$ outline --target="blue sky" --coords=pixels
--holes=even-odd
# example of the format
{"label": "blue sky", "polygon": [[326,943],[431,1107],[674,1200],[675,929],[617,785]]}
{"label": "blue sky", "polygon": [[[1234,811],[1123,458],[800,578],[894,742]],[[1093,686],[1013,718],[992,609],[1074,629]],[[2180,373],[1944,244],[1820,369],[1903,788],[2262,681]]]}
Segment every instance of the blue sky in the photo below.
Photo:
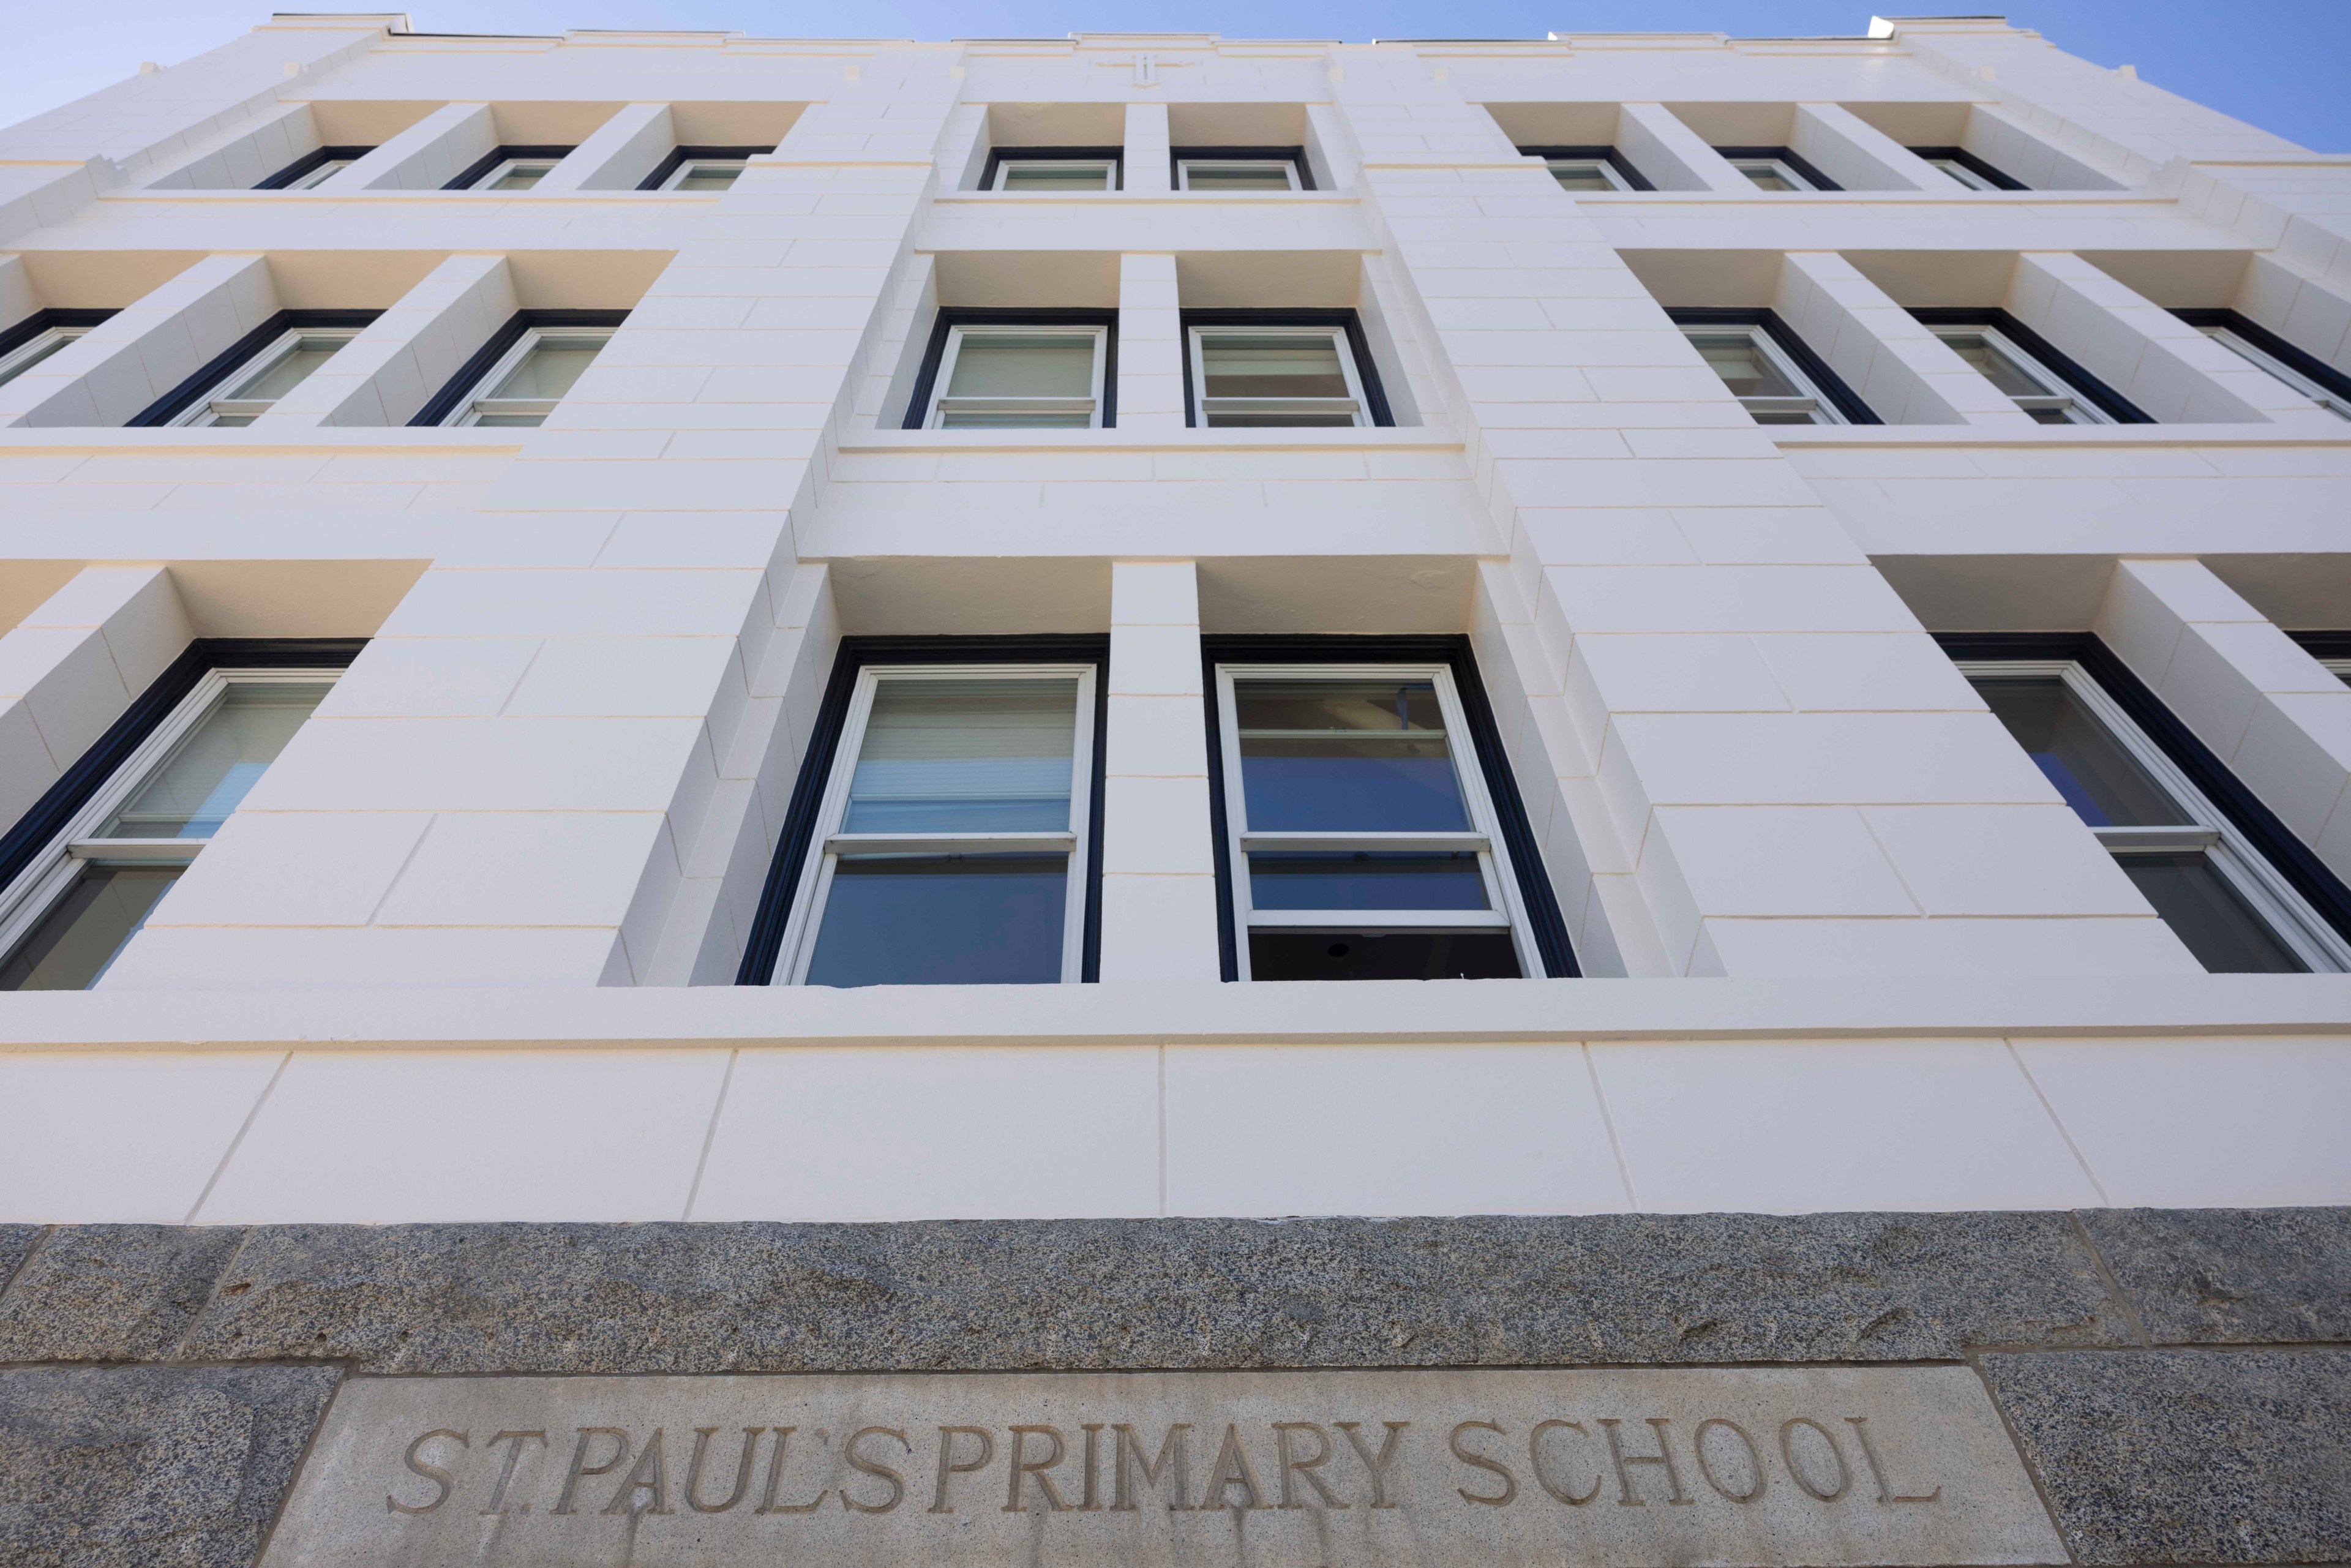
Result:
{"label": "blue sky", "polygon": [[[1868,26],[1867,0],[859,0],[852,5],[816,5],[762,0],[418,0],[408,8],[416,27],[429,30],[548,33],[572,27],[729,28],[769,36],[958,37],[1060,36],[1073,30],[1198,29],[1238,37],[1541,37],[1550,31],[1716,30],[1740,37],[1859,34]],[[2203,0],[2035,0],[2010,15],[2071,52],[2105,66],[2134,64],[2142,78],[2321,151],[2351,153],[2351,90],[2345,64],[2351,59],[2351,0],[2275,0],[2271,5],[2219,6]],[[219,43],[265,16],[268,0],[0,0],[9,48],[0,57],[0,123],[10,123],[131,74],[142,57],[171,65]],[[330,9],[336,0],[281,0],[287,9]],[[1909,0],[1891,8],[1922,13],[1933,7]]]}

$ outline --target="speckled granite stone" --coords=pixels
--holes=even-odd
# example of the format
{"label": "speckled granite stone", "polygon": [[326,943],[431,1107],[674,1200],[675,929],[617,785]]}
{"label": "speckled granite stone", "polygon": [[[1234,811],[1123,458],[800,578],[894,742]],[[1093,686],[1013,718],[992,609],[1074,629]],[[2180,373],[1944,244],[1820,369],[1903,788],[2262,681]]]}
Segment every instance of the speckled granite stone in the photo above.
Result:
{"label": "speckled granite stone", "polygon": [[2351,1557],[2351,1350],[2167,1351],[1991,1354],[1981,1358],[1980,1369],[2041,1480],[2061,1529],[2081,1562],[2093,1564],[2338,1563]]}
{"label": "speckled granite stone", "polygon": [[2079,1218],[2154,1341],[2159,1344],[2282,1343],[2351,1340],[2351,1207],[2257,1209],[2138,1209],[2084,1211]]}
{"label": "speckled granite stone", "polygon": [[0,1362],[166,1360],[195,1317],[245,1233],[241,1228],[123,1225],[58,1228],[32,1257],[0,1300]]}
{"label": "speckled granite stone", "polygon": [[0,1560],[14,1568],[242,1568],[252,1561],[340,1375],[332,1367],[66,1368],[0,1371]]}
{"label": "speckled granite stone", "polygon": [[332,1358],[378,1372],[584,1372],[1545,1364],[1951,1358],[1968,1344],[2129,1343],[2088,1253],[2063,1214],[1963,1214],[1252,1221],[1192,1220],[816,1225],[268,1227],[254,1229],[179,1352],[183,1360]]}
{"label": "speckled granite stone", "polygon": [[37,1225],[0,1225],[0,1289],[5,1289],[33,1249],[44,1228]]}

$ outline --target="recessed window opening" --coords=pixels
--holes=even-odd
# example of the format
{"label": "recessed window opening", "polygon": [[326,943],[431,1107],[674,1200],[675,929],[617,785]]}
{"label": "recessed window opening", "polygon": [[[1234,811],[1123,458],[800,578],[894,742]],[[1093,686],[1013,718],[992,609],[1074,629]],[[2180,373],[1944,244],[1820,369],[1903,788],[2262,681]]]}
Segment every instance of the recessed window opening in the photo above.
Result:
{"label": "recessed window opening", "polygon": [[1760,425],[1837,424],[1846,423],[1833,402],[1761,326],[1719,328],[1685,328],[1688,340]]}
{"label": "recessed window opening", "polygon": [[1835,192],[1841,188],[1817,168],[1788,148],[1723,148],[1715,150],[1760,190],[1774,192]]}
{"label": "recessed window opening", "polygon": [[2037,423],[2045,425],[2112,423],[2112,416],[2001,329],[1988,326],[1937,325],[1932,329],[1962,359],[1988,379]]}
{"label": "recessed window opening", "polygon": [[447,423],[459,426],[531,427],[540,426],[612,337],[612,328],[532,328],[478,381],[477,389]]}
{"label": "recessed window opening", "polygon": [[2026,185],[1976,155],[1958,147],[1914,147],[1909,151],[1962,184],[1973,190],[1990,192],[2026,190]]}
{"label": "recessed window opening", "polygon": [[1384,410],[1374,406],[1369,376],[1359,356],[1356,335],[1344,321],[1283,321],[1279,318],[1186,326],[1186,349],[1195,425],[1208,428],[1307,428],[1364,426],[1385,423]]}
{"label": "recessed window opening", "polygon": [[535,188],[574,148],[567,146],[500,146],[474,163],[442,188],[448,191],[518,192]]}
{"label": "recessed window opening", "polygon": [[950,327],[925,428],[1096,428],[1102,424],[1107,327],[1040,324]]}
{"label": "recessed window opening", "polygon": [[1605,159],[1552,159],[1546,161],[1547,168],[1562,189],[1574,193],[1591,193],[1629,191],[1635,187]]}
{"label": "recessed window opening", "polygon": [[1503,977],[1544,974],[1480,771],[1451,668],[1445,664],[1219,664],[1216,691],[1239,979],[1248,980]]}
{"label": "recessed window opening", "polygon": [[315,709],[340,674],[338,669],[226,666],[209,670],[102,780],[0,895],[0,990],[83,989],[97,983]]}
{"label": "recessed window opening", "polygon": [[1115,159],[1086,159],[1019,158],[1004,154],[997,163],[991,189],[1002,192],[1031,194],[1111,191],[1119,187],[1119,162]]}
{"label": "recessed window opening", "polygon": [[816,823],[815,838],[774,972],[774,983],[820,985],[1066,983],[1081,978],[1090,860],[1096,665],[1088,664],[868,665],[859,670]]}
{"label": "recessed window opening", "polygon": [[751,159],[774,151],[768,146],[681,146],[674,149],[637,184],[637,190],[717,194],[730,189],[747,169]]}
{"label": "recessed window opening", "polygon": [[2351,421],[2351,394],[2330,388],[2279,355],[2255,342],[2248,333],[2232,325],[2199,321],[2199,329],[2248,362],[2259,368],[2282,383],[2342,418]]}
{"label": "recessed window opening", "polygon": [[4,385],[79,339],[90,329],[88,325],[51,325],[41,328],[11,349],[0,354],[0,385]]}
{"label": "recessed window opening", "polygon": [[1255,152],[1178,149],[1172,154],[1176,190],[1211,193],[1234,193],[1293,192],[1313,189],[1301,153],[1289,151],[1269,151]]}
{"label": "recessed window opening", "polygon": [[278,400],[324,365],[339,350],[359,334],[359,328],[288,330],[222,376],[213,390],[169,422],[175,426],[241,427],[249,425]]}
{"label": "recessed window opening", "polygon": [[366,146],[340,146],[317,149],[259,183],[255,188],[258,190],[306,191],[315,188],[375,149]]}
{"label": "recessed window opening", "polygon": [[307,190],[314,188],[358,161],[354,158],[329,160],[319,164],[312,169],[288,181],[281,189],[293,190]]}
{"label": "recessed window opening", "polygon": [[2208,970],[2218,973],[2333,972],[2351,968],[2351,946],[2277,869],[2260,849],[2078,661],[1962,660],[1958,665],[2019,743],[2168,925]]}

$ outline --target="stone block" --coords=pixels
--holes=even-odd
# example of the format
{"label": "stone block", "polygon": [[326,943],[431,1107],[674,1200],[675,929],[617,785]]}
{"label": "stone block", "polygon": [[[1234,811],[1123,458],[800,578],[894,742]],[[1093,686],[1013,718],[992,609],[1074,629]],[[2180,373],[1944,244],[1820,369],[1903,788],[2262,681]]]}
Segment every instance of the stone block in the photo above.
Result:
{"label": "stone block", "polygon": [[2351,1207],[2289,1207],[2283,1208],[2086,1209],[2078,1217],[2147,1333],[2158,1344],[2273,1343],[2351,1341]]}
{"label": "stone block", "polygon": [[57,1228],[25,1265],[0,1301],[0,1362],[120,1361],[166,1359],[201,1309],[244,1234],[241,1228],[151,1225],[102,1225]]}

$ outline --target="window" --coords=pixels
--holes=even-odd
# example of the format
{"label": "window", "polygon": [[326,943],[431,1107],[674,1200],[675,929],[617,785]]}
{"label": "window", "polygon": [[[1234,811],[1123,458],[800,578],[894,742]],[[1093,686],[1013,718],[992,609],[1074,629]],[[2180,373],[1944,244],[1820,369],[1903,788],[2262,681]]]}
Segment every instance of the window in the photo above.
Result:
{"label": "window", "polygon": [[0,843],[0,863],[7,877],[0,911],[0,989],[82,989],[96,983],[320,702],[353,651],[350,644],[255,644],[252,664],[236,661],[237,644],[198,644],[172,666]]}
{"label": "window", "polygon": [[502,146],[482,158],[442,188],[450,191],[514,192],[533,189],[574,149],[568,146]]}
{"label": "window", "polygon": [[[2116,698],[2121,686],[2145,714],[2160,706],[2100,648],[2095,674],[2085,658],[1959,660],[1961,672],[2158,913],[2207,969],[2215,973],[2337,971],[2351,967],[2351,946],[2274,861],[2281,829],[2268,820],[2269,850],[2192,777],[2187,760],[2210,782],[2224,775],[2209,753],[2185,759],[2176,740],[2168,749]],[[2164,712],[2161,726],[2176,727]]]}
{"label": "window", "polygon": [[1217,193],[1301,191],[1313,189],[1302,149],[1205,149],[1177,148],[1172,153],[1175,190]]}
{"label": "window", "polygon": [[1060,983],[1090,978],[1098,881],[1092,862],[1100,756],[1097,697],[1107,640],[1071,638],[1008,644],[1002,639],[929,639],[928,659],[911,661],[904,640],[847,639],[787,824],[783,847],[744,969],[746,983],[826,985]]}
{"label": "window", "polygon": [[731,189],[752,158],[772,152],[772,147],[718,147],[695,146],[675,148],[637,185],[637,190],[715,193]]}
{"label": "window", "polygon": [[2021,191],[2028,187],[1974,154],[1957,147],[1916,147],[1908,150],[1966,187],[1980,191]]}
{"label": "window", "polygon": [[2037,423],[2047,425],[2151,423],[2147,416],[2004,313],[1938,309],[1913,311],[1963,360],[1987,378]]}
{"label": "window", "polygon": [[[1545,951],[1528,910],[1537,903],[1554,928],[1557,915],[1537,876],[1531,902],[1500,831],[1494,799],[1490,725],[1474,740],[1459,675],[1467,656],[1363,662],[1219,659],[1210,698],[1222,756],[1218,799],[1230,900],[1232,978],[1262,980],[1506,977],[1573,972],[1561,936]],[[1241,652],[1250,639],[1217,639],[1212,652]]]}
{"label": "window", "polygon": [[1556,182],[1566,191],[1576,193],[1651,190],[1655,187],[1612,146],[1519,147],[1520,154],[1542,158]]}
{"label": "window", "polygon": [[1115,149],[1040,149],[996,150],[990,155],[982,183],[982,189],[1029,194],[1112,191],[1120,188],[1122,151]]}
{"label": "window", "polygon": [[519,313],[504,327],[412,421],[410,424],[525,428],[540,426],[608,342],[627,312],[590,311],[538,311]]}
{"label": "window", "polygon": [[908,427],[935,429],[1099,428],[1115,422],[1105,390],[1115,371],[1110,366],[1114,312],[1071,312],[1045,317],[1020,317],[1011,312],[942,311],[918,385]]}
{"label": "window", "polygon": [[2228,309],[2179,309],[2175,314],[2295,392],[2344,418],[2351,420],[2351,377],[2238,314]]}
{"label": "window", "polygon": [[[47,311],[0,333],[0,385],[5,385],[86,334],[96,320],[58,320],[59,312]],[[101,319],[111,312],[100,311],[85,313]]]}
{"label": "window", "polygon": [[303,191],[315,188],[375,149],[363,146],[339,146],[317,149],[259,183],[255,189]]}
{"label": "window", "polygon": [[1823,172],[1787,147],[1722,147],[1715,150],[1760,190],[1774,192],[1834,192],[1842,189]]}
{"label": "window", "polygon": [[168,423],[179,426],[240,427],[249,425],[281,397],[321,367],[359,333],[358,328],[287,330],[237,364]]}
{"label": "window", "polygon": [[1387,425],[1391,422],[1353,311],[1278,312],[1185,311],[1188,423],[1204,428],[1302,428]]}
{"label": "window", "polygon": [[1680,309],[1668,312],[1757,423],[1770,425],[1876,423],[1880,422],[1821,359],[1770,310]]}

